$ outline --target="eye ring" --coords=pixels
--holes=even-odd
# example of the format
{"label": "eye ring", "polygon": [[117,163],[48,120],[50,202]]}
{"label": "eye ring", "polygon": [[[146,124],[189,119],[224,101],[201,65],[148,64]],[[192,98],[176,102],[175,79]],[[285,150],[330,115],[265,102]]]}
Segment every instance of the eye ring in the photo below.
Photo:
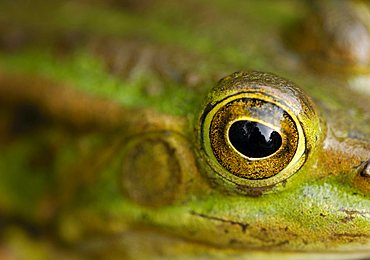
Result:
{"label": "eye ring", "polygon": [[[315,111],[313,104],[307,96],[292,83],[269,73],[255,72],[238,72],[221,80],[215,88],[209,94],[205,108],[200,118],[200,131],[201,153],[202,157],[211,168],[210,177],[227,186],[243,192],[243,188],[255,188],[272,186],[289,178],[301,168],[307,159],[321,133],[320,121]],[[279,135],[281,139],[281,144],[277,143],[272,149],[255,154],[262,156],[249,156],[238,150],[230,139],[230,128],[236,122],[243,122],[238,125],[256,125],[261,129],[267,129],[268,133],[275,132],[275,136]],[[252,146],[255,138],[249,138],[245,143]],[[243,150],[252,154],[251,149],[247,147]],[[250,130],[245,130],[247,135],[251,134]],[[243,136],[237,140],[245,141]]]}

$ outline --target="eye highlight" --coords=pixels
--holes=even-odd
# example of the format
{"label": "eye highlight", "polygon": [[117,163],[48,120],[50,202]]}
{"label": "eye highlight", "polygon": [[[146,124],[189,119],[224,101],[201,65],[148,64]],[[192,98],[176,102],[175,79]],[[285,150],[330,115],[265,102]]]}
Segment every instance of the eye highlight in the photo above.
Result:
{"label": "eye highlight", "polygon": [[269,73],[253,72],[239,72],[223,79],[219,83],[211,92],[208,97],[206,108],[201,117],[200,137],[203,157],[214,171],[211,177],[239,190],[243,187],[261,187],[273,185],[287,179],[301,168],[318,139],[321,132],[319,119],[310,100],[292,83]]}

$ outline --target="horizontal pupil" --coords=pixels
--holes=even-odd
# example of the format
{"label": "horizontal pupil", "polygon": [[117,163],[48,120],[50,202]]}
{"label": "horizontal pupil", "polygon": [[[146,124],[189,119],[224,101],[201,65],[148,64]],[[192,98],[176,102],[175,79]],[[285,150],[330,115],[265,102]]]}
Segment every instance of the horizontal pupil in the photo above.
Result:
{"label": "horizontal pupil", "polygon": [[267,126],[257,122],[250,121],[244,120],[240,120],[242,121],[237,121],[232,124],[229,130],[229,139],[231,143],[237,151],[248,157],[253,158],[262,158],[270,155],[276,152],[280,147],[282,143],[282,139],[279,133],[275,131],[271,128]]}

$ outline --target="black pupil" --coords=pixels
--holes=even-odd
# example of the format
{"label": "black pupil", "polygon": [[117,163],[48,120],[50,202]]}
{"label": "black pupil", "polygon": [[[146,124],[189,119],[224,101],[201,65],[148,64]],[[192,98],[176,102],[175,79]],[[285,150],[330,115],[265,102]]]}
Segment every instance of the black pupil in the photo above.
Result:
{"label": "black pupil", "polygon": [[268,156],[276,152],[280,147],[282,143],[282,139],[279,133],[267,126],[257,122],[243,120],[241,121],[237,121],[232,124],[229,130],[229,139],[234,148],[244,155],[251,158],[260,158]]}

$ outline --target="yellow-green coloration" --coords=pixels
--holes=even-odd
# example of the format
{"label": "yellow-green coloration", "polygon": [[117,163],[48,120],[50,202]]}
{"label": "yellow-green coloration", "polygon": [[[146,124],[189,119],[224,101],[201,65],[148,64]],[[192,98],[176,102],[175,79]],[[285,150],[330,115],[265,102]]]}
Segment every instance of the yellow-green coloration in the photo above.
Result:
{"label": "yellow-green coloration", "polygon": [[[148,0],[102,1],[90,0],[56,1],[37,0],[0,0],[0,175],[0,258],[76,259],[83,258],[153,259],[161,257],[187,259],[231,258],[262,259],[276,257],[296,259],[319,258],[368,258],[370,254],[370,142],[369,64],[366,56],[356,60],[351,49],[336,39],[353,40],[342,32],[369,24],[360,14],[366,13],[367,1],[346,1],[365,8],[360,12],[346,12],[344,1],[326,1],[346,19],[329,19],[331,27],[326,26],[324,1],[311,1],[307,7],[303,1],[231,0],[196,1]],[[237,122],[251,122],[279,137],[272,149],[260,154],[241,149],[233,135]],[[296,29],[302,25],[308,29],[304,47]],[[366,40],[355,44],[366,51]],[[314,17],[321,17],[322,22],[309,23]],[[361,29],[363,39],[369,36]]]}
{"label": "yellow-green coloration", "polygon": [[[290,82],[267,73],[247,72],[245,73],[236,73],[220,81],[219,85],[212,90],[205,106],[206,110],[202,115],[199,123],[200,127],[202,148],[205,153],[205,157],[215,172],[223,177],[224,181],[229,182],[236,186],[239,191],[243,191],[243,186],[250,187],[264,187],[273,185],[283,181],[299,170],[299,169],[315,151],[316,146],[321,146],[323,132],[318,115],[314,110],[313,105],[306,95]],[[282,145],[276,152],[268,157],[258,158],[246,158],[235,149],[228,138],[228,132],[230,125],[236,121],[245,119],[260,122],[270,125],[272,129],[276,129],[283,136]]]}

